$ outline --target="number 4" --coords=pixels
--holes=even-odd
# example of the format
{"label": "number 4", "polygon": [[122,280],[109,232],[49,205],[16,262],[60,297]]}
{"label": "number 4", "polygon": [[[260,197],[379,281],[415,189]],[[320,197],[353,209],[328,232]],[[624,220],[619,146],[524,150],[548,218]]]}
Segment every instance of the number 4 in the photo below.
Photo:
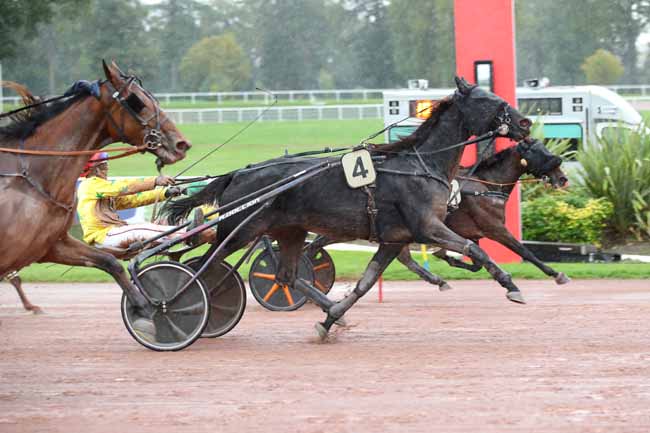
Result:
{"label": "number 4", "polygon": [[356,158],[356,160],[355,165],[352,174],[355,178],[360,176],[364,178],[368,177],[368,172],[369,172],[365,167],[362,160],[361,156],[360,156]]}

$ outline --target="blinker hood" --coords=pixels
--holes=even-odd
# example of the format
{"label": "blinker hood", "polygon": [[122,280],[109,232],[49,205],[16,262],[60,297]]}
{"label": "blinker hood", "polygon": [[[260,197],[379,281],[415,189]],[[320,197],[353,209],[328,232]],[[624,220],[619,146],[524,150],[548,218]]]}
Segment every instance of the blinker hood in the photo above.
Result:
{"label": "blinker hood", "polygon": [[537,178],[539,178],[549,173],[560,166],[562,163],[562,158],[552,154],[546,149],[541,141],[536,140],[530,143],[527,143],[523,141],[518,143],[515,150],[527,161],[526,171]]}

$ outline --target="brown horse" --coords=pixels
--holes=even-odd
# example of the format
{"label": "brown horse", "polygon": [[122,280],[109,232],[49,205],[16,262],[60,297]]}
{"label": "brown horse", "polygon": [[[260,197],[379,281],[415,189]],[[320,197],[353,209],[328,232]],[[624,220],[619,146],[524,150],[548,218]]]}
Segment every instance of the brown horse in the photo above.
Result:
{"label": "brown horse", "polygon": [[114,62],[110,66],[103,62],[106,80],[94,83],[78,83],[60,99],[36,106],[11,116],[9,124],[0,128],[0,200],[0,237],[4,246],[0,261],[0,277],[36,262],[48,262],[99,268],[111,274],[136,306],[146,308],[148,303],[130,281],[119,262],[112,256],[71,237],[68,232],[73,221],[75,206],[75,183],[84,166],[94,152],[111,143],[118,142],[129,143],[137,151],[147,151],[156,155],[161,164],[171,164],[183,158],[190,146],[188,142],[161,110],[155,98],[142,87],[137,77],[123,74]]}

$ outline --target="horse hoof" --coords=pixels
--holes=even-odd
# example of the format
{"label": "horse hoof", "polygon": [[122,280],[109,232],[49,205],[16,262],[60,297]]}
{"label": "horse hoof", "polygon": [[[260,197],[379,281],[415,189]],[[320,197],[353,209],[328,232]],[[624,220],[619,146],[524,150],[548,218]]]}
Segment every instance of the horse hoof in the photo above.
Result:
{"label": "horse hoof", "polygon": [[156,330],[153,321],[142,318],[137,318],[139,319],[134,320],[132,324],[133,331],[141,338],[147,341],[155,341]]}
{"label": "horse hoof", "polygon": [[341,317],[334,322],[337,326],[342,327],[347,327],[347,321],[343,318],[345,317]]}
{"label": "horse hoof", "polygon": [[41,308],[37,306],[34,306],[28,309],[28,310],[32,312],[32,313],[36,315],[43,314],[44,314],[44,312]]}
{"label": "horse hoof", "polygon": [[566,276],[563,272],[560,272],[555,278],[555,280],[556,284],[560,285],[569,283],[571,280],[570,278]]}
{"label": "horse hoof", "polygon": [[321,322],[316,322],[315,327],[316,331],[321,341],[325,341],[327,339],[328,335],[328,331]]}
{"label": "horse hoof", "polygon": [[526,304],[526,301],[525,301],[521,292],[517,291],[511,291],[506,294],[506,296],[510,301],[521,304]]}
{"label": "horse hoof", "polygon": [[447,291],[452,289],[452,285],[451,287],[448,283],[444,282],[443,284],[439,286],[439,291]]}

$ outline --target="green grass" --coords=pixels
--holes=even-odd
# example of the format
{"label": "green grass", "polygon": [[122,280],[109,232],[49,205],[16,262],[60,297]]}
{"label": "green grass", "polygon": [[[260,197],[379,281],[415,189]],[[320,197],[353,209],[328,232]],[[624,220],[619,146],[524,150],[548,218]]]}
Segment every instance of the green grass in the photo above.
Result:
{"label": "green grass", "polygon": [[[570,277],[576,279],[650,279],[650,263],[550,263],[553,268],[566,274]],[[78,267],[72,268],[60,265],[38,264],[22,270],[20,274],[25,281],[34,282],[109,282],[113,281],[109,275],[99,270]],[[372,252],[330,251],[336,266],[337,280],[358,280],[372,256]],[[448,280],[463,279],[490,279],[491,277],[484,271],[473,273],[461,269],[449,267],[446,263],[436,259],[430,259],[430,267],[432,272],[442,276]],[[501,266],[517,279],[542,279],[549,278],[531,264],[523,263],[521,264],[509,264]],[[418,280],[417,276],[395,260],[388,268],[384,274],[384,280]],[[240,271],[246,281],[248,277],[249,265],[245,264]],[[241,256],[239,252],[228,259],[229,263],[234,263]],[[201,254],[204,250],[198,249],[197,254]]]}
{"label": "green grass", "polygon": [[650,121],[650,111],[648,110],[643,110],[638,112],[643,116],[643,119],[647,122],[649,119]]}
{"label": "green grass", "polygon": [[[383,122],[379,119],[364,120],[283,122],[259,122],[253,125],[243,133],[189,171],[187,175],[217,174],[243,167],[248,164],[280,156],[287,150],[292,153],[308,150],[318,150],[328,147],[353,146],[368,136],[383,128]],[[185,160],[165,168],[165,174],[174,175],[222,143],[246,125],[246,123],[224,123],[222,124],[191,124],[179,125],[180,129],[193,144]],[[154,155],[138,155],[110,162],[109,176],[119,176],[155,175]],[[383,135],[376,139],[382,141]]]}

